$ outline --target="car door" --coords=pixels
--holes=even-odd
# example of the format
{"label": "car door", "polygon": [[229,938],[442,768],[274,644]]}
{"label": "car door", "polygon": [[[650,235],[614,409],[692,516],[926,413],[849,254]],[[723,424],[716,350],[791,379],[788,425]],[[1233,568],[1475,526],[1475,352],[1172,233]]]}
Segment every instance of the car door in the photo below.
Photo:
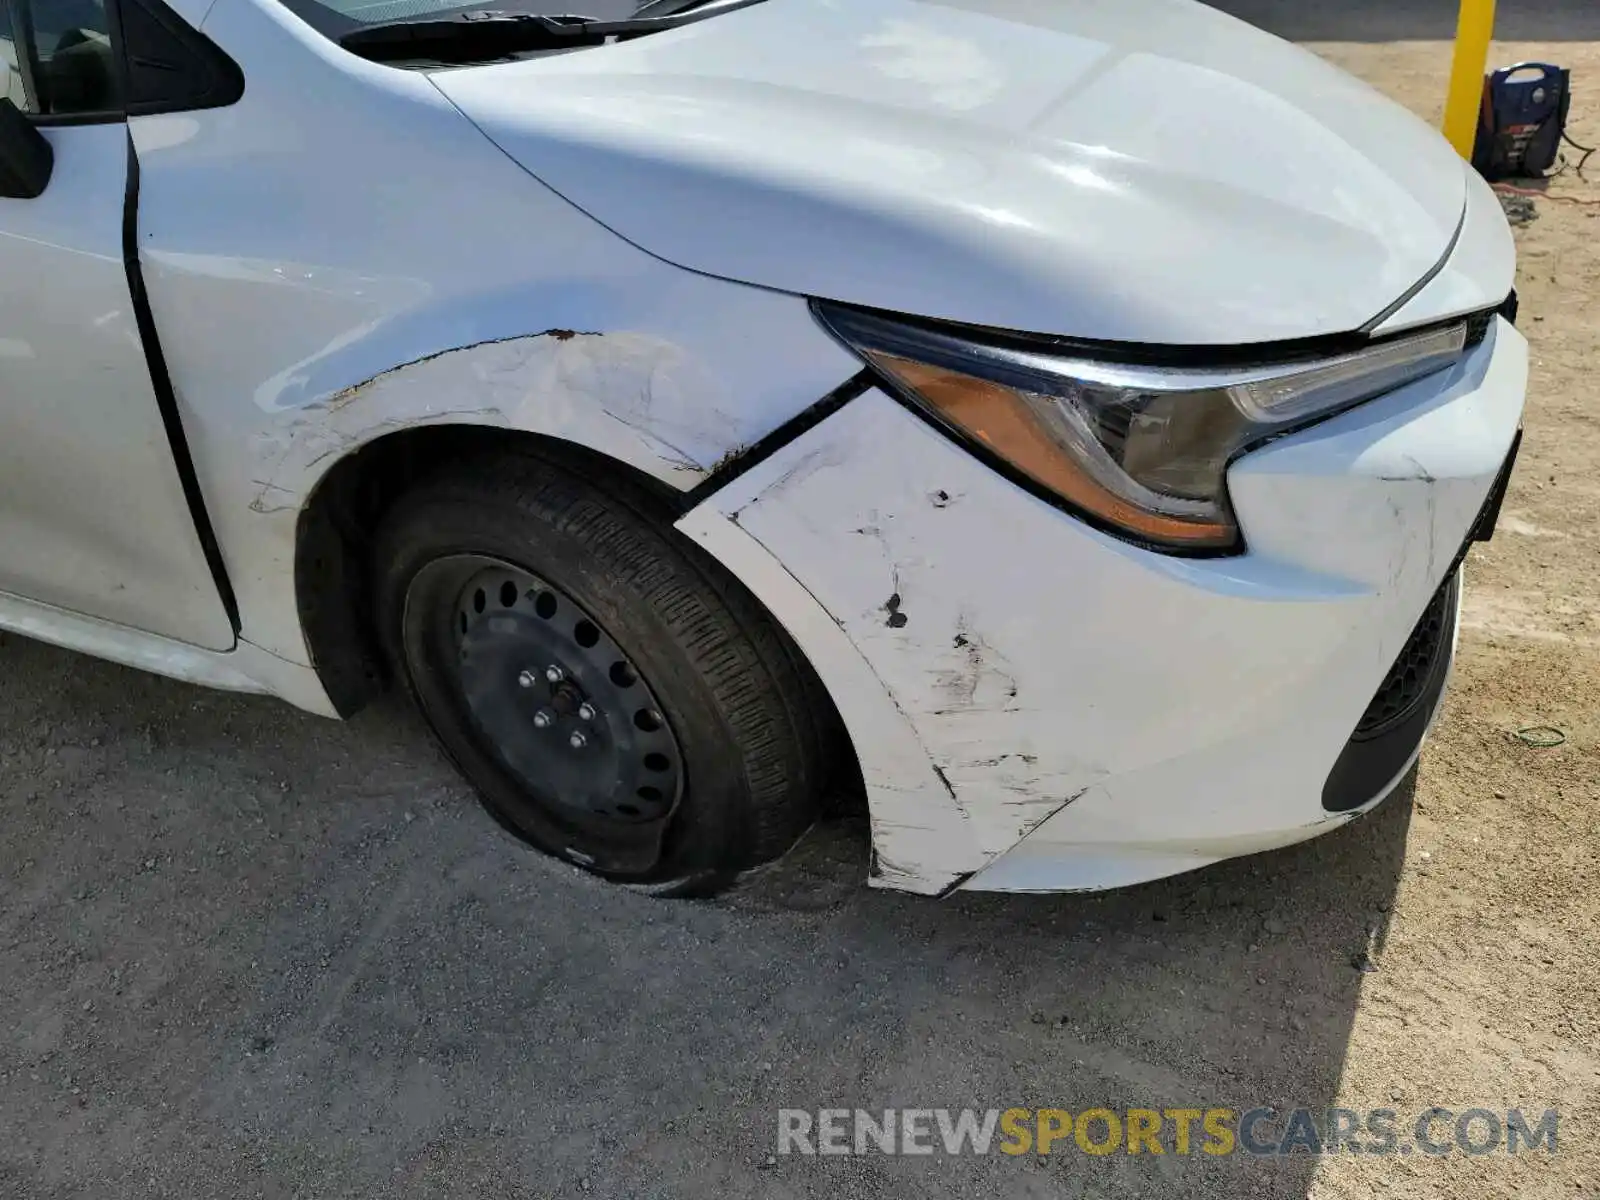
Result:
{"label": "car door", "polygon": [[[186,460],[176,402],[149,361],[154,329],[140,326],[126,251],[136,244],[137,175],[122,111],[120,50],[105,0],[0,0],[0,79],[6,96],[48,140],[53,163],[41,194],[0,196],[0,592],[211,649],[231,649],[236,633],[213,566],[195,521],[205,520]],[[0,152],[21,153],[20,138]]]}

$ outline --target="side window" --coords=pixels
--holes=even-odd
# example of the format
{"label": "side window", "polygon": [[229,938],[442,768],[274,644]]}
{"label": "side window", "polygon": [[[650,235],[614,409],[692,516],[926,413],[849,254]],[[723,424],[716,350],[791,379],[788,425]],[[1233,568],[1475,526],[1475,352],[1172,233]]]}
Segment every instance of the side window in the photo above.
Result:
{"label": "side window", "polygon": [[22,111],[48,117],[63,117],[118,113],[121,108],[117,92],[117,73],[105,0],[0,0],[0,68],[5,72],[5,95]]}

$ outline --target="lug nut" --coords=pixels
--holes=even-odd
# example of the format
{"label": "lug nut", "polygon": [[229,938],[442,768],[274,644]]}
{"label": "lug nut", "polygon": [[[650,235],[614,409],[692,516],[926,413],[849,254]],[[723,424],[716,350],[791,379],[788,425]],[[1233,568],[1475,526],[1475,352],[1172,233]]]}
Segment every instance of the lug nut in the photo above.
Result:
{"label": "lug nut", "polygon": [[545,676],[548,681],[552,683],[560,683],[565,677],[565,673],[561,667],[557,665],[552,665],[547,668],[545,672]]}
{"label": "lug nut", "polygon": [[532,670],[523,670],[518,677],[519,686],[525,689],[533,687],[537,681],[537,677]]}
{"label": "lug nut", "polygon": [[554,724],[555,718],[554,714],[548,709],[542,709],[535,713],[532,719],[533,723],[536,728],[543,729],[547,728]]}
{"label": "lug nut", "polygon": [[575,750],[582,750],[587,744],[587,739],[583,733],[579,732],[573,732],[569,739],[569,746]]}
{"label": "lug nut", "polygon": [[585,702],[580,705],[578,712],[578,716],[585,721],[592,721],[596,715],[596,710],[592,704]]}

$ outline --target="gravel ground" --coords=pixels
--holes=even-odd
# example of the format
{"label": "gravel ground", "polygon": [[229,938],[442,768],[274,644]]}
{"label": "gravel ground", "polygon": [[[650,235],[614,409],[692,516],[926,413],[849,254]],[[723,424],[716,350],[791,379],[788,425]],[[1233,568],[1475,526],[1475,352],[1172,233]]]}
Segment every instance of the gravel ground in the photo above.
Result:
{"label": "gravel ground", "polygon": [[[1410,811],[1406,804],[1305,848],[1115,895],[1058,899],[965,897],[941,904],[866,890],[864,831],[847,820],[820,830],[791,861],[728,900],[669,904],[609,889],[525,851],[490,824],[397,704],[340,727],[268,702],[209,694],[12,639],[0,699],[3,748],[4,973],[0,1002],[10,1034],[0,1051],[1,1191],[14,1195],[550,1195],[718,1195],[895,1194],[914,1183],[921,1195],[1051,1194],[1084,1160],[798,1160],[769,1165],[779,1107],[1183,1103],[1328,1102],[1334,1096],[1364,975],[1351,964],[1394,900]],[[1144,1194],[1168,1164],[1128,1160],[1095,1177],[1106,1194]],[[1300,1189],[1309,1159],[1260,1175]],[[1233,1162],[1183,1164],[1220,1182]]]}
{"label": "gravel ground", "polygon": [[[1524,454],[1497,540],[1473,556],[1461,661],[1446,716],[1416,781],[1371,817],[1305,846],[1106,896],[917,900],[865,889],[865,829],[847,819],[820,828],[789,861],[733,896],[713,903],[665,903],[606,888],[521,849],[483,815],[396,702],[340,726],[261,700],[207,693],[11,637],[0,653],[0,1197],[671,1196],[1599,1196],[1600,1009],[1594,960],[1599,947],[1600,607],[1595,591],[1600,445],[1591,374],[1600,346],[1592,306],[1600,265],[1593,206],[1540,198],[1522,238],[1524,314],[1538,360]],[[1561,1109],[1558,1155],[1254,1160],[1197,1156],[773,1159],[779,1107],[1323,1106]],[[1404,41],[1318,42],[1314,47],[1428,114],[1442,93],[1450,4],[1348,3],[1344,26]],[[1496,61],[1549,57],[1580,67],[1574,133],[1595,145],[1600,44],[1533,40],[1600,36],[1589,6],[1527,3],[1506,18],[1531,44],[1496,47]],[[1340,36],[1329,9],[1235,0],[1240,12],[1307,38]],[[1562,728],[1565,745],[1535,751],[1509,734],[1534,722]],[[1585,181],[1563,177],[1551,194],[1600,199]]]}

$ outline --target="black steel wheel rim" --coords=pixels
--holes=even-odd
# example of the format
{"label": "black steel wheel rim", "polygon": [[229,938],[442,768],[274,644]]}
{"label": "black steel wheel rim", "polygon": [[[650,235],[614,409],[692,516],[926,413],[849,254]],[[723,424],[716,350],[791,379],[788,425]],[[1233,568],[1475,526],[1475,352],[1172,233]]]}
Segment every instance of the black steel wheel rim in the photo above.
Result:
{"label": "black steel wheel rim", "polygon": [[[417,573],[406,594],[406,653],[424,657],[434,679],[445,683],[421,698],[432,716],[446,718],[469,737],[514,788],[516,800],[494,804],[514,829],[582,864],[616,874],[644,874],[657,858],[665,828],[681,799],[685,775],[681,748],[655,692],[633,660],[569,592],[523,568],[488,555],[465,554],[436,559]],[[456,711],[438,713],[441,704]]]}

